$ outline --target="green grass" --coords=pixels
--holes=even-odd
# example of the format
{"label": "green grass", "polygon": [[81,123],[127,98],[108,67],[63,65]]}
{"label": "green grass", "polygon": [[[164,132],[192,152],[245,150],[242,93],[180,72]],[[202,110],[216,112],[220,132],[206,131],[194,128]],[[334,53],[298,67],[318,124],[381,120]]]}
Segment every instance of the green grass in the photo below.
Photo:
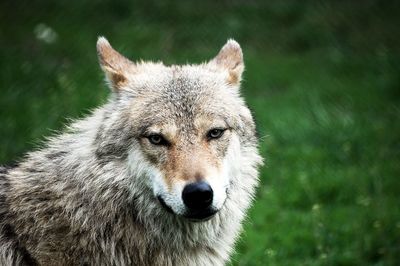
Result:
{"label": "green grass", "polygon": [[[398,207],[400,198],[399,155],[400,109],[392,88],[380,85],[382,77],[381,69],[385,67],[378,62],[369,62],[364,58],[352,58],[352,62],[335,63],[321,55],[308,54],[299,56],[266,56],[269,58],[253,58],[248,67],[246,87],[259,78],[251,70],[264,66],[267,71],[264,78],[269,89],[247,92],[249,102],[256,112],[264,136],[261,148],[267,159],[267,164],[262,173],[262,182],[255,205],[252,210],[242,238],[238,246],[238,254],[232,261],[238,265],[280,265],[393,265],[400,260],[400,211]],[[354,67],[346,64],[358,64],[357,69],[360,73],[348,72],[345,68]]]}
{"label": "green grass", "polygon": [[[343,3],[331,1],[313,5],[311,1],[266,1],[255,4],[234,1],[230,4],[207,2],[201,5],[190,1],[178,3],[156,1],[145,4],[109,1],[76,2],[64,1],[36,1],[17,4],[0,2],[0,122],[0,163],[5,164],[17,159],[54,131],[62,128],[69,118],[83,117],[90,109],[104,102],[108,94],[96,59],[95,44],[98,35],[105,35],[116,48],[133,59],[163,60],[168,63],[200,62],[215,55],[227,38],[234,37],[242,44],[245,53],[246,69],[242,90],[257,119],[261,137],[261,151],[267,162],[261,173],[261,182],[255,203],[251,210],[231,264],[236,265],[396,265],[400,260],[400,40],[397,28],[399,8],[395,1],[382,2],[369,0],[360,5],[356,0]],[[57,34],[57,39],[50,44],[38,39],[36,32],[40,23],[50,26]]]}

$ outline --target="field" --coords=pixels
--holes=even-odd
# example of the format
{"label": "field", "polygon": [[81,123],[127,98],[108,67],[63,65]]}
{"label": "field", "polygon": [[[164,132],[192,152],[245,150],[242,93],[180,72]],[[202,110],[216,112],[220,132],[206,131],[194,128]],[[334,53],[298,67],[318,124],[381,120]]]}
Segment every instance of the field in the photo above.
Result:
{"label": "field", "polygon": [[241,43],[245,56],[246,69],[242,92],[257,119],[260,136],[260,149],[266,161],[261,173],[261,182],[255,200],[230,265],[397,265],[400,261],[400,102],[400,5],[394,1],[327,1],[323,2],[301,1],[206,1],[202,4],[192,1],[173,2],[149,1],[145,4],[128,1],[83,1],[39,1],[0,2],[0,148],[0,164],[7,164],[22,157],[25,152],[37,147],[44,138],[63,128],[70,118],[83,117],[92,108],[104,102],[109,93],[97,61],[95,45],[98,34],[106,36],[115,48],[134,60],[161,60],[169,64],[203,61],[213,57],[228,38],[232,37]]}

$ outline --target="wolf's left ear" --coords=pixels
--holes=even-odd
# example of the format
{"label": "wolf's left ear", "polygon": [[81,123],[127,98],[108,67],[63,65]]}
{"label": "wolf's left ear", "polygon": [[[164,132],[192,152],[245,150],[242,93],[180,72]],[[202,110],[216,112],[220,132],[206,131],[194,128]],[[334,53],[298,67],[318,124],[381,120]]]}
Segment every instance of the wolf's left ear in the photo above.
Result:
{"label": "wolf's left ear", "polygon": [[104,71],[113,91],[119,91],[123,86],[127,84],[127,79],[129,74],[135,72],[135,64],[113,49],[107,39],[103,37],[99,37],[97,43],[97,51],[99,59],[100,65],[103,70]]}
{"label": "wolf's left ear", "polygon": [[240,83],[242,74],[244,70],[243,54],[240,46],[234,39],[229,39],[225,45],[222,48],[216,57],[210,61],[209,65],[210,64],[219,68],[227,71],[228,74],[227,79],[228,84],[235,85],[239,85]]}

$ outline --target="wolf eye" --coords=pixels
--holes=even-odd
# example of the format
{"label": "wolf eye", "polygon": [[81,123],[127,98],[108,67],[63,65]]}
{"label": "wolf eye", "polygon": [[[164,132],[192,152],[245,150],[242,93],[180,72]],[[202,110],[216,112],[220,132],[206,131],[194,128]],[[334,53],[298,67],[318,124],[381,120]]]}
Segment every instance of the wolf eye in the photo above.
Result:
{"label": "wolf eye", "polygon": [[154,145],[167,145],[168,143],[161,135],[157,134],[153,134],[149,136],[148,137],[149,141]]}
{"label": "wolf eye", "polygon": [[226,129],[215,128],[213,129],[212,129],[207,133],[207,137],[210,139],[216,139],[220,138],[223,134],[225,130]]}

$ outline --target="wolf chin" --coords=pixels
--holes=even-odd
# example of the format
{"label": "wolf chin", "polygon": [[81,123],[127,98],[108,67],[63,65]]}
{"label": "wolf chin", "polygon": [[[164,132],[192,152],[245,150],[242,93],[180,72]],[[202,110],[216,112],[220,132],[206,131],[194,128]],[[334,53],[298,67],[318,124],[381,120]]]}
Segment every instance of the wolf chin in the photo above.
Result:
{"label": "wolf chin", "polygon": [[240,82],[244,68],[242,52],[238,42],[229,40],[211,61],[198,65],[166,66],[161,63],[145,62],[132,62],[114,50],[105,38],[100,37],[97,43],[99,60],[112,92],[108,102],[84,119],[72,123],[65,132],[46,141],[43,148],[27,154],[14,168],[0,168],[0,265],[223,265],[228,259],[241,228],[241,223],[252,200],[257,182],[258,168],[263,162],[258,152],[254,121],[250,112],[240,94]]}

